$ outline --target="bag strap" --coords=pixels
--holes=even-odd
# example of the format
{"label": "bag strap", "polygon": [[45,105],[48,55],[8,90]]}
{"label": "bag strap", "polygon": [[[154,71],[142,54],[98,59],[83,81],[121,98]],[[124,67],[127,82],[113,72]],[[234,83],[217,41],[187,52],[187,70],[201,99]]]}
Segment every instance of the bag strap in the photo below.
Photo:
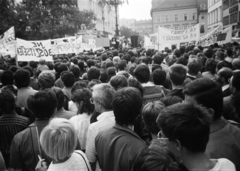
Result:
{"label": "bag strap", "polygon": [[90,169],[84,156],[80,153],[75,151],[77,154],[81,155],[84,160],[85,163],[87,167],[88,171],[91,171],[91,169]]}
{"label": "bag strap", "polygon": [[31,140],[33,149],[34,159],[36,164],[37,164],[39,159],[38,160],[38,156],[39,154],[42,158],[39,142],[39,139],[38,130],[37,126],[30,125],[29,127],[30,127]]}

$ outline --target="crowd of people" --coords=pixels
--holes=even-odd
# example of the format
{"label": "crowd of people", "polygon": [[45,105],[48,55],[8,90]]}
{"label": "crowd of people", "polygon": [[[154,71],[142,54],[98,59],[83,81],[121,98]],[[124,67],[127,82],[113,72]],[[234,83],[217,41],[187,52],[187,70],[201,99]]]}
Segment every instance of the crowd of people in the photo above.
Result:
{"label": "crowd of people", "polygon": [[195,46],[183,47],[171,50],[167,48],[162,51],[140,48],[128,48],[117,50],[104,50],[79,54],[59,55],[53,57],[53,61],[49,62],[42,59],[38,61],[18,62],[11,58],[0,58],[0,170],[45,171],[155,171],[240,171],[240,57],[240,45],[236,43],[230,43],[220,46],[216,43],[208,47]]}

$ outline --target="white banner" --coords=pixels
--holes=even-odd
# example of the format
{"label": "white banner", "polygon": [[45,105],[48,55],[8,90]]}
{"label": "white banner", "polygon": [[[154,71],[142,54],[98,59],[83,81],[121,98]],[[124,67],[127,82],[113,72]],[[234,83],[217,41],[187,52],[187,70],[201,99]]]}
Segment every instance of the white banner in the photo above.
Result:
{"label": "white banner", "polygon": [[47,61],[53,61],[51,49],[51,40],[35,41],[28,41],[20,39],[17,39],[17,49],[18,61],[39,61],[40,59],[44,59]]}
{"label": "white banner", "polygon": [[4,55],[13,55],[13,57],[16,53],[15,47],[16,43],[15,38],[15,34],[14,27],[11,27],[10,29],[5,32],[5,33],[0,36],[0,53]]}
{"label": "white banner", "polygon": [[169,44],[173,45],[177,44],[178,46],[183,43],[198,42],[200,38],[200,25],[198,24],[188,29],[184,30],[172,30],[161,27],[160,26],[158,30],[159,34],[159,40],[160,44]]}

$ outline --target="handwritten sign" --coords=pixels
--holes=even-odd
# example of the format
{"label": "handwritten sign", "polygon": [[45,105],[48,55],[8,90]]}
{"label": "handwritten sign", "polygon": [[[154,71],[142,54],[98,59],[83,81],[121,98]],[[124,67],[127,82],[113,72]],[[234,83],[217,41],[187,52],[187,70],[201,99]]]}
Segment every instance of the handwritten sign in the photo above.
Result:
{"label": "handwritten sign", "polygon": [[51,42],[50,40],[36,41],[26,41],[21,39],[17,39],[17,49],[18,61],[39,61],[40,59],[44,59],[47,61],[53,61],[52,54],[51,46]]}
{"label": "handwritten sign", "polygon": [[4,55],[14,55],[16,54],[15,49],[15,45],[16,43],[15,38],[15,34],[14,27],[11,27],[10,29],[5,32],[5,33],[0,36],[0,53],[2,53]]}
{"label": "handwritten sign", "polygon": [[75,53],[76,51],[76,37],[69,37],[65,38],[55,39],[51,40],[52,48],[52,54],[62,54]]}

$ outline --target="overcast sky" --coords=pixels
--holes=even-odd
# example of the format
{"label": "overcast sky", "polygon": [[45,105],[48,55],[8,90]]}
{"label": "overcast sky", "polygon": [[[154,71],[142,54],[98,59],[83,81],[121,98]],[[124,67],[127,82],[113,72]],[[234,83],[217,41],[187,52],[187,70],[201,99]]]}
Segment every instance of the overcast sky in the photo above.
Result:
{"label": "overcast sky", "polygon": [[126,3],[120,6],[120,20],[121,18],[132,19],[140,20],[147,19],[151,19],[150,11],[151,9],[151,0],[128,0],[129,4]]}

